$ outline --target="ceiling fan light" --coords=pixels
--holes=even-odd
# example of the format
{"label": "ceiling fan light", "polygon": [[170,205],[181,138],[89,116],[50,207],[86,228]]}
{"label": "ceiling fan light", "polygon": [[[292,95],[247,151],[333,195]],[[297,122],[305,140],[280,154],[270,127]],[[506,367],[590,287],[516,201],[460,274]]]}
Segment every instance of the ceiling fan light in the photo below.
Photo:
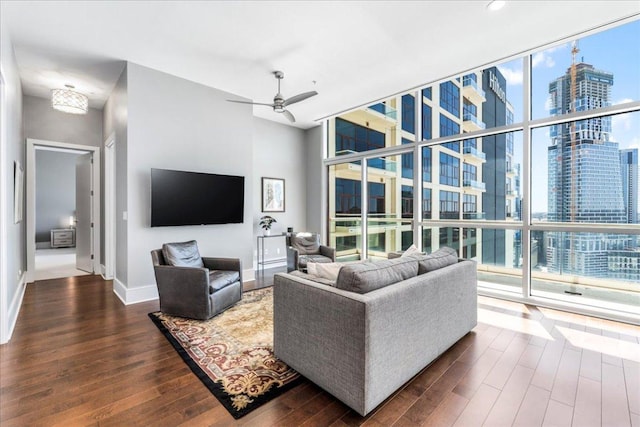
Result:
{"label": "ceiling fan light", "polygon": [[87,96],[69,89],[53,89],[51,92],[51,102],[54,109],[64,112],[74,114],[86,114],[88,110],[88,100]]}

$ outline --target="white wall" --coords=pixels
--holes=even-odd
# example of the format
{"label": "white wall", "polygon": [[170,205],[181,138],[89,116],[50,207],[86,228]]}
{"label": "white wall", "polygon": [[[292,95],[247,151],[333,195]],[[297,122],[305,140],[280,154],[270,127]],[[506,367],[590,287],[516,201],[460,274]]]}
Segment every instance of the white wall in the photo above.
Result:
{"label": "white wall", "polygon": [[[151,298],[156,294],[155,279],[149,251],[161,247],[162,243],[196,239],[204,256],[222,256],[240,258],[244,268],[251,272],[253,226],[251,217],[253,187],[252,154],[252,110],[250,106],[226,102],[231,94],[138,65],[129,63],[127,67],[128,108],[127,187],[128,222],[127,227],[127,302]],[[150,228],[150,168],[160,168],[245,176],[245,223],[239,224]],[[124,249],[118,240],[118,251]]]}
{"label": "white wall", "polygon": [[[318,126],[305,131],[304,140],[305,151],[306,173],[308,177],[306,187],[306,221],[309,229],[319,232],[323,232],[325,227],[323,223],[323,214],[326,210],[322,199],[323,195],[323,165],[324,143],[322,126]],[[328,242],[328,237],[325,232],[322,236],[325,244]]]}
{"label": "white wall", "polygon": [[25,95],[23,99],[24,105],[24,121],[26,138],[54,141],[82,145],[87,145],[100,147],[102,142],[103,118],[102,109],[89,108],[86,115],[80,115],[64,113],[53,109],[49,99]]}
{"label": "white wall", "polygon": [[[115,274],[114,282],[122,288],[127,283],[128,263],[127,238],[127,223],[123,216],[127,211],[128,183],[127,177],[128,111],[127,66],[125,66],[112,92],[103,109],[103,143],[111,134],[115,134],[115,156],[116,162],[115,185],[116,189],[115,204],[116,241]],[[103,234],[101,241],[105,242]],[[104,205],[102,215],[104,219]],[[100,260],[104,264],[104,257]],[[102,249],[101,254],[106,253]]]}
{"label": "white wall", "polygon": [[0,256],[2,260],[0,264],[0,344],[8,341],[14,327],[24,292],[24,273],[26,269],[25,220],[14,225],[14,162],[18,161],[25,168],[25,150],[23,124],[22,90],[13,48],[4,19],[0,16],[0,71],[3,81],[3,96],[0,107],[0,171],[1,175],[0,180]]}
{"label": "white wall", "polygon": [[[277,222],[271,227],[271,234],[276,235],[286,231],[289,226],[298,231],[307,231],[306,214],[306,196],[307,176],[305,156],[304,130],[260,118],[253,118],[253,163],[254,179],[253,214],[250,219],[253,223],[253,236],[263,235],[263,231],[258,224],[260,217],[264,215],[272,216]],[[285,179],[285,212],[262,213],[261,189],[261,177],[280,178]],[[286,259],[285,238],[269,238],[265,240],[265,260]],[[257,243],[257,238],[253,238],[254,256]]]}

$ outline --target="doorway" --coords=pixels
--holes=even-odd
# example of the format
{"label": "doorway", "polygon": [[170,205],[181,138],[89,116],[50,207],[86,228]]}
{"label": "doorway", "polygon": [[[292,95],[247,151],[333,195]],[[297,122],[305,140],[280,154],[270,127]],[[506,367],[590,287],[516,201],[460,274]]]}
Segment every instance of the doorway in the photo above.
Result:
{"label": "doorway", "polygon": [[28,139],[27,147],[27,282],[95,273],[99,271],[99,257],[100,239],[99,226],[100,198],[99,193],[100,171],[99,148],[95,147]]}

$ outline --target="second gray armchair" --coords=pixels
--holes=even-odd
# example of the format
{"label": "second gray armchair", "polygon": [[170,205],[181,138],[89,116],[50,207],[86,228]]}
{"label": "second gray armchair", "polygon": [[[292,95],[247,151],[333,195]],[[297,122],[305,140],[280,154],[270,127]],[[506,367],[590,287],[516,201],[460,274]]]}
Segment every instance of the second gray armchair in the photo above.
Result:
{"label": "second gray armchair", "polygon": [[286,237],[287,249],[287,271],[290,272],[296,270],[306,271],[308,261],[309,262],[326,263],[335,262],[336,253],[335,248],[328,247],[320,244],[320,237],[318,233],[301,232],[291,234]]}

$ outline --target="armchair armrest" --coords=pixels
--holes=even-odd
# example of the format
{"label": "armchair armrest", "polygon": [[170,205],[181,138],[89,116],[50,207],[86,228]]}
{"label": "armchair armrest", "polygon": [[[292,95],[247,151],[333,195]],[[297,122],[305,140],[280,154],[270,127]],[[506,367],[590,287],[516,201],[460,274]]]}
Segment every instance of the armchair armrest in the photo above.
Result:
{"label": "armchair armrest", "polygon": [[237,271],[241,272],[241,263],[239,259],[235,258],[206,257],[202,257],[203,262],[205,267],[211,270],[220,270]]}
{"label": "armchair armrest", "polygon": [[298,267],[299,251],[290,246],[287,246],[287,272],[290,272],[298,269]]}
{"label": "armchair armrest", "polygon": [[204,268],[165,266],[154,266],[154,268],[160,301],[161,310],[166,313],[180,316],[184,316],[184,313],[194,313],[193,317],[206,318],[206,314],[209,310],[209,274],[208,269]]}
{"label": "armchair armrest", "polygon": [[319,248],[320,252],[320,254],[327,257],[332,259],[333,263],[336,259],[336,252],[335,248],[330,247],[321,245]]}
{"label": "armchair armrest", "polygon": [[208,257],[202,257],[203,262],[206,268],[213,270],[218,270],[237,271],[239,274],[239,280],[241,284],[243,283],[242,278],[242,265],[240,259],[234,258]]}

